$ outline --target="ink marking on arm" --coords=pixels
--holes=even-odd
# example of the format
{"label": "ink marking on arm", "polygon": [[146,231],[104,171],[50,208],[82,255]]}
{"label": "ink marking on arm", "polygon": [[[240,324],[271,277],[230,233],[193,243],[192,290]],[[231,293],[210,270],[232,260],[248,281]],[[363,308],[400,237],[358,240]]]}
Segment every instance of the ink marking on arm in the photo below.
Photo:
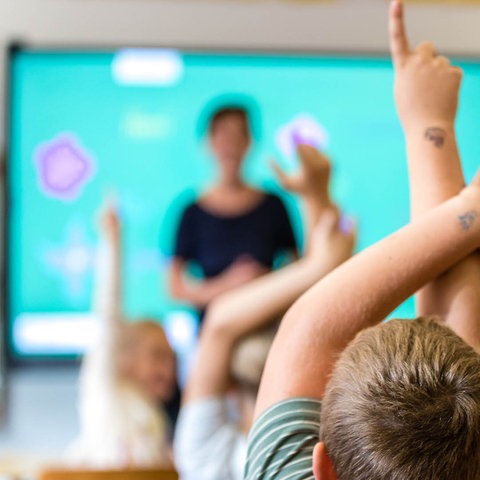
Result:
{"label": "ink marking on arm", "polygon": [[469,211],[464,214],[459,216],[458,219],[460,223],[460,225],[463,231],[468,231],[474,223],[478,217],[478,215],[477,211],[473,210]]}
{"label": "ink marking on arm", "polygon": [[434,144],[434,146],[440,149],[444,147],[446,136],[446,132],[444,129],[436,127],[432,127],[427,129],[424,136],[426,139]]}

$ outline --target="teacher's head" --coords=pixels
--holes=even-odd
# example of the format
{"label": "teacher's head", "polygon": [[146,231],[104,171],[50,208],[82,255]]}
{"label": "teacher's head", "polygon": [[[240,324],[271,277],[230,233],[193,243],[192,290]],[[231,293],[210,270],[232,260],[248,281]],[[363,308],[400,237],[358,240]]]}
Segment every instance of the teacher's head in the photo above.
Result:
{"label": "teacher's head", "polygon": [[223,181],[230,182],[234,182],[239,180],[241,176],[241,169],[243,161],[249,149],[251,140],[250,125],[247,109],[237,106],[224,106],[213,113],[210,119],[208,131],[211,149],[218,162],[221,176]]}

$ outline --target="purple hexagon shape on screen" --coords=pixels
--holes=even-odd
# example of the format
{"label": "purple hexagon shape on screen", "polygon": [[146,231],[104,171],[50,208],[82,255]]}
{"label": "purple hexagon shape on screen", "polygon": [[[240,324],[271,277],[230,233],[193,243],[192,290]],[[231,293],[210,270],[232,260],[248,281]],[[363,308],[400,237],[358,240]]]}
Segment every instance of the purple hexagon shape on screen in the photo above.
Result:
{"label": "purple hexagon shape on screen", "polygon": [[300,143],[310,145],[320,150],[324,150],[328,143],[329,136],[327,130],[312,116],[308,114],[299,114],[293,118],[290,122],[280,127],[277,132],[276,138],[278,147],[285,157],[291,157],[295,155],[297,147]]}
{"label": "purple hexagon shape on screen", "polygon": [[40,188],[47,196],[66,201],[70,201],[74,200],[80,196],[84,187],[91,179],[95,172],[95,163],[92,157],[81,144],[81,143],[73,134],[61,134],[52,140],[40,145],[35,152],[35,164],[37,168],[38,179]]}

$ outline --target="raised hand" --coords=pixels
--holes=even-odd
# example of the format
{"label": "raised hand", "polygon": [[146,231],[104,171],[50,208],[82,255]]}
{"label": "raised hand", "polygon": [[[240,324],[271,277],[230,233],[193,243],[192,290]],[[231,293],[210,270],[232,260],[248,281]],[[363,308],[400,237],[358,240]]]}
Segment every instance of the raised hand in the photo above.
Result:
{"label": "raised hand", "polygon": [[313,232],[307,255],[308,258],[318,262],[323,265],[330,265],[334,268],[350,258],[353,254],[355,246],[357,229],[355,224],[351,223],[346,229],[342,224],[339,212],[336,207],[331,207],[322,215]]}
{"label": "raised hand", "polygon": [[329,193],[329,185],[331,170],[331,165],[329,159],[324,155],[313,147],[308,145],[298,145],[298,151],[301,167],[299,171],[295,174],[291,175],[286,174],[276,163],[272,162],[272,167],[279,181],[284,188],[289,191],[303,196],[307,198],[316,198],[327,204],[330,204]]}
{"label": "raised hand", "polygon": [[390,33],[390,47],[395,70],[395,97],[399,115],[405,130],[418,128],[423,129],[422,134],[438,148],[443,147],[445,127],[450,127],[454,123],[458,107],[458,97],[463,73],[460,68],[452,66],[446,57],[438,56],[434,45],[429,42],[423,42],[414,51],[410,47],[404,21],[404,6],[402,0],[393,0],[391,4],[389,29]]}
{"label": "raised hand", "polygon": [[118,213],[117,208],[113,201],[106,201],[100,212],[100,229],[103,236],[109,241],[119,241],[120,235],[121,225]]}

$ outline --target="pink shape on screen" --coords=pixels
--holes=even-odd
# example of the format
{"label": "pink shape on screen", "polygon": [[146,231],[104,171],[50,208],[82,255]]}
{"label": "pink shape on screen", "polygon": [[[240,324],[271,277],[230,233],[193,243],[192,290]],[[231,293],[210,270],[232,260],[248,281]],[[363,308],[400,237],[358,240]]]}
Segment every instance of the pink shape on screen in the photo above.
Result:
{"label": "pink shape on screen", "polygon": [[73,135],[63,134],[50,141],[38,147],[35,156],[39,182],[41,189],[46,195],[63,200],[75,200],[82,192],[83,188],[93,176],[95,172],[95,165],[93,159]]}
{"label": "pink shape on screen", "polygon": [[291,121],[278,129],[277,136],[277,146],[285,157],[294,157],[298,144],[304,144],[310,145],[320,150],[325,149],[328,143],[328,132],[315,118],[308,114],[300,114]]}

